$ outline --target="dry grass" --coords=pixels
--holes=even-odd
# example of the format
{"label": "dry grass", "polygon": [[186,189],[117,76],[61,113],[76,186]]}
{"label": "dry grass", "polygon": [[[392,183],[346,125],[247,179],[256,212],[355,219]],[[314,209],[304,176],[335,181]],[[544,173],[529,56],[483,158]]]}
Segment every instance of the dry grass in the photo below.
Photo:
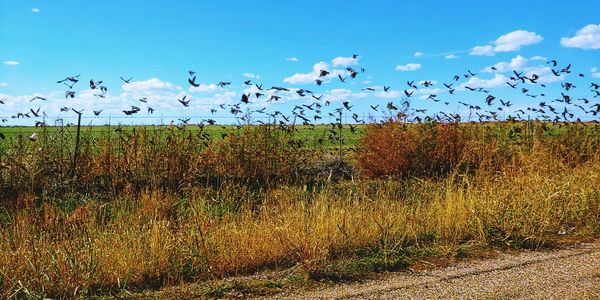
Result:
{"label": "dry grass", "polygon": [[16,211],[3,223],[0,238],[0,273],[3,279],[2,296],[33,294],[58,297],[113,292],[121,288],[157,288],[189,281],[251,273],[262,269],[299,265],[309,274],[318,274],[333,261],[370,255],[391,263],[407,254],[406,249],[428,249],[453,255],[473,245],[502,244],[518,247],[536,247],[551,244],[560,231],[570,235],[597,233],[600,228],[600,165],[597,160],[590,160],[573,168],[547,157],[522,157],[519,163],[509,167],[500,175],[493,177],[451,176],[443,180],[373,181],[339,183],[314,192],[292,187],[272,189],[261,194],[262,204],[258,208],[245,200],[234,212],[225,199],[234,195],[223,194],[216,200],[210,191],[200,189],[188,198],[156,193],[146,193],[134,198],[123,197],[110,203],[102,203],[91,199],[71,212],[51,204],[44,204],[40,208]]}
{"label": "dry grass", "polygon": [[116,293],[122,290],[155,289],[190,282],[292,267],[308,278],[351,279],[364,271],[392,270],[403,266],[415,255],[465,256],[475,249],[496,245],[515,248],[551,246],[564,236],[586,238],[600,233],[600,156],[595,128],[568,125],[559,136],[539,128],[530,134],[536,138],[529,140],[520,135],[524,124],[472,125],[437,125],[407,126],[394,122],[368,128],[357,158],[363,174],[386,179],[369,179],[356,172],[353,179],[335,183],[314,174],[325,161],[308,161],[308,157],[327,157],[315,149],[307,148],[285,132],[273,132],[267,127],[248,129],[244,135],[232,134],[223,141],[200,144],[201,138],[182,131],[160,136],[137,133],[111,141],[112,136],[101,138],[83,148],[77,179],[82,182],[57,201],[56,196],[68,174],[58,162],[69,158],[58,149],[41,151],[26,143],[13,145],[11,153],[25,155],[2,162],[9,167],[1,173],[3,193],[12,195],[0,209],[0,297],[49,297],[65,298]]}

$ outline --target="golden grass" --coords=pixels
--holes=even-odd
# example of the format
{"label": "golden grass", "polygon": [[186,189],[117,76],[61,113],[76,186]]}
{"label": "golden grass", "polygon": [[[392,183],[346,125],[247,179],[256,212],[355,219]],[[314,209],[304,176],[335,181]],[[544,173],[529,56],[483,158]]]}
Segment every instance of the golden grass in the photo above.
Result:
{"label": "golden grass", "polygon": [[28,296],[75,297],[114,292],[120,289],[150,288],[154,289],[186,282],[250,273],[269,268],[284,268],[297,265],[308,274],[319,273],[334,261],[371,256],[380,258],[386,263],[409,255],[408,249],[454,255],[473,245],[507,245],[513,247],[537,247],[552,244],[560,234],[590,236],[600,232],[600,161],[596,156],[574,166],[540,149],[530,154],[524,153],[495,175],[472,175],[453,174],[442,179],[363,180],[326,185],[320,191],[299,187],[281,187],[259,191],[222,190],[219,194],[207,188],[196,188],[186,197],[147,191],[138,196],[122,196],[108,203],[90,199],[72,211],[50,203],[13,211],[0,225],[0,297]]}

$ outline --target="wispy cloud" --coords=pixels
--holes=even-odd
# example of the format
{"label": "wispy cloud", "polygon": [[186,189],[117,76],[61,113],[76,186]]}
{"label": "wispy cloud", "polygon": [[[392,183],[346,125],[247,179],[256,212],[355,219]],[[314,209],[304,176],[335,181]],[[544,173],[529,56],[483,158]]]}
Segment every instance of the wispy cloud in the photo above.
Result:
{"label": "wispy cloud", "polygon": [[418,51],[414,53],[414,57],[420,57],[424,55],[424,53]]}
{"label": "wispy cloud", "polygon": [[408,63],[410,64],[401,65],[397,65],[395,68],[395,70],[404,72],[407,71],[413,71],[421,69],[421,64],[415,63]]}
{"label": "wispy cloud", "polygon": [[333,59],[332,62],[333,66],[336,67],[340,66],[344,67],[352,65],[357,65],[358,63],[359,57],[353,58],[355,57],[341,57],[341,56]]}
{"label": "wispy cloud", "polygon": [[469,55],[482,56],[494,56],[495,54],[493,47],[491,45],[488,45],[484,46],[476,46],[472,48],[471,48]]}
{"label": "wispy cloud", "polygon": [[466,86],[468,86],[472,88],[492,88],[499,87],[505,85],[506,85],[507,77],[501,74],[495,74],[494,78],[488,79],[482,79],[478,77],[474,76],[470,78],[467,82],[464,83],[459,87],[463,88]]}
{"label": "wispy cloud", "polygon": [[535,74],[539,77],[538,82],[543,83],[550,83],[564,80],[564,76],[554,76],[550,67],[543,63],[541,64],[533,64],[532,62],[545,61],[545,58],[537,56],[528,59],[520,55],[518,55],[507,62],[503,61],[484,68],[481,71],[485,73],[502,73],[516,71],[521,72],[521,71],[525,72],[525,76],[530,77]]}
{"label": "wispy cloud", "polygon": [[574,37],[563,37],[560,41],[562,46],[567,47],[573,48],[588,49],[600,49],[600,24],[589,24],[577,31]]}
{"label": "wispy cloud", "polygon": [[591,70],[591,76],[595,78],[600,78],[600,71],[597,67],[593,67]]}
{"label": "wispy cloud", "polygon": [[289,57],[285,59],[287,60],[285,61],[293,62],[297,62],[300,60],[296,57]]}
{"label": "wispy cloud", "polygon": [[477,46],[471,48],[470,55],[483,56],[492,56],[499,52],[511,52],[520,50],[523,46],[527,46],[537,44],[543,40],[542,36],[536,33],[523,30],[516,30],[509,33],[502,35],[499,37],[489,45]]}
{"label": "wispy cloud", "polygon": [[0,87],[7,87],[10,85],[8,83],[4,82],[0,82]]}
{"label": "wispy cloud", "polygon": [[19,64],[19,61],[9,60],[5,61],[4,62],[5,65],[10,65],[14,66]]}
{"label": "wispy cloud", "polygon": [[449,54],[444,57],[446,59],[455,59],[459,58],[459,57],[453,54]]}
{"label": "wispy cloud", "polygon": [[34,8],[33,8],[30,10],[34,13],[39,13],[40,11],[40,9],[36,7]]}
{"label": "wispy cloud", "polygon": [[123,91],[130,92],[142,92],[146,91],[167,90],[174,90],[177,88],[172,83],[163,81],[157,78],[153,78],[143,81],[133,81],[127,84],[127,83],[123,84],[122,87]]}
{"label": "wispy cloud", "polygon": [[[313,70],[309,73],[296,73],[293,75],[284,79],[284,83],[297,84],[303,84],[314,83],[317,79],[328,80],[337,77],[338,75],[342,75],[346,73],[346,70],[338,69],[331,69],[328,63],[322,61],[313,65]],[[321,69],[329,72],[328,76],[320,77]],[[343,66],[342,62],[338,60],[338,66]],[[344,63],[348,63],[348,61],[344,61]],[[339,58],[338,56],[334,61]]]}
{"label": "wispy cloud", "polygon": [[253,79],[255,78],[258,79],[260,78],[260,75],[252,73],[246,72],[248,73],[243,73],[243,77]]}
{"label": "wispy cloud", "polygon": [[194,86],[190,86],[190,88],[188,90],[191,92],[208,92],[215,91],[219,88],[218,87],[216,84],[212,83],[213,84],[198,84],[200,85],[196,87]]}

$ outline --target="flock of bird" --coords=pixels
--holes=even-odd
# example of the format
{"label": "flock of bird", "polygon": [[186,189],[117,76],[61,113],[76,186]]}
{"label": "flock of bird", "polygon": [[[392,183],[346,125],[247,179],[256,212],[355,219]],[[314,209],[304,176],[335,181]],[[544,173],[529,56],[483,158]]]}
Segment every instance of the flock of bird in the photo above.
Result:
{"label": "flock of bird", "polygon": [[[437,94],[428,91],[444,91],[448,97],[458,97],[455,93],[458,90],[477,94],[481,102],[473,104],[457,100],[458,105],[464,106],[469,112],[469,120],[475,114],[477,121],[482,122],[503,120],[498,113],[510,111],[504,120],[513,121],[523,120],[533,115],[533,119],[551,122],[584,122],[576,116],[574,109],[580,110],[579,115],[585,115],[595,122],[600,110],[600,85],[592,81],[589,86],[579,87],[572,82],[568,82],[564,76],[572,73],[571,63],[561,68],[556,60],[551,60],[546,63],[551,67],[552,76],[561,77],[561,96],[552,98],[547,96],[545,91],[546,85],[539,75],[513,71],[506,84],[512,89],[517,91],[535,103],[517,110],[507,110],[514,104],[507,100],[495,96],[490,89],[469,86],[460,79],[468,80],[478,75],[469,70],[461,74],[456,74],[447,82],[441,82],[443,87],[432,89],[439,84],[434,80],[416,81],[407,81],[406,86],[402,87],[398,103],[390,101],[384,106],[377,104],[368,105],[373,112],[379,114],[386,113],[390,116],[401,114],[413,122],[452,122],[461,121],[461,114],[442,111],[427,115],[427,109],[412,108],[414,93],[420,91],[425,94],[421,101],[441,102],[448,107],[452,99],[443,99]],[[238,124],[272,124],[288,131],[293,130],[295,124],[301,124],[313,129],[325,117],[334,121],[329,122],[329,141],[341,140],[337,130],[344,126],[343,115],[351,115],[353,122],[346,122],[351,131],[355,132],[358,124],[366,123],[354,110],[349,100],[341,101],[340,107],[335,107],[333,101],[306,88],[294,88],[278,86],[265,87],[261,84],[247,80],[242,83],[250,92],[243,93],[237,103],[219,105],[210,109],[211,116],[217,113],[228,113],[238,120]],[[320,70],[314,84],[318,87],[335,80],[345,83],[349,79],[354,79],[366,72],[364,68],[356,69],[347,66],[343,71],[335,74],[327,70]],[[268,102],[276,102],[284,99],[288,99],[292,96],[305,100],[303,104],[295,105],[288,114],[278,110],[268,112],[266,107],[251,110],[249,105],[264,99]],[[35,127],[47,126],[45,121],[47,114],[38,107],[14,114],[11,118],[36,118]],[[140,103],[121,111],[128,116],[142,113],[140,106],[144,105],[147,114],[153,114],[156,110],[150,105],[152,100],[145,97],[136,100]],[[56,82],[66,86],[65,100],[76,98],[75,86],[80,80],[80,75],[66,77]],[[89,87],[93,92],[94,97],[107,98],[108,89],[101,80],[89,79]],[[390,92],[391,86],[365,87],[360,90],[365,93],[382,92],[386,94]],[[188,84],[192,87],[200,87],[195,71],[189,70]],[[568,94],[576,89],[588,89],[590,96],[577,98]],[[189,108],[193,98],[186,95],[177,100],[184,107]],[[200,126],[218,124],[213,118],[204,118],[196,124]],[[60,112],[73,112],[81,116],[85,112],[65,105]],[[179,119],[179,128],[190,124],[191,118]],[[32,103],[48,100],[40,96],[35,96],[28,101]],[[216,85],[223,88],[231,85],[231,81],[221,81]],[[256,113],[269,118],[269,122],[264,122],[260,118],[252,119]],[[125,85],[132,83],[133,78],[119,77]],[[93,110],[94,117],[101,116],[103,109]],[[33,141],[37,140],[38,135],[34,133],[29,138]],[[4,105],[7,99],[0,99],[0,105]],[[584,78],[584,74],[578,72],[577,77]],[[0,140],[5,139],[5,135],[0,132]],[[2,123],[7,123],[8,119],[1,119]],[[353,59],[358,59],[358,55],[353,55]],[[490,68],[497,71],[495,67]]]}

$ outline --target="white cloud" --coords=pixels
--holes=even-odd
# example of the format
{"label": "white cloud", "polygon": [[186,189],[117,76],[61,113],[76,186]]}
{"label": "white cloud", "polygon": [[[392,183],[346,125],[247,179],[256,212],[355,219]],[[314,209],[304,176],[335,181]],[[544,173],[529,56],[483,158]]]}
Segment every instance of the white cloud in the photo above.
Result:
{"label": "white cloud", "polygon": [[415,63],[408,63],[410,64],[402,65],[397,65],[395,68],[395,70],[400,71],[413,71],[421,69],[421,64]]}
{"label": "white cloud", "polygon": [[0,87],[7,87],[10,85],[8,83],[4,82],[0,82]]}
{"label": "white cloud", "polygon": [[347,57],[337,57],[332,60],[332,63],[335,68],[336,67],[341,66],[345,67],[347,66],[359,64],[358,63],[359,58]]}
{"label": "white cloud", "polygon": [[243,73],[243,77],[250,78],[254,78],[259,79],[260,77],[259,75],[252,73]]}
{"label": "white cloud", "polygon": [[420,57],[424,55],[424,53],[417,51],[419,52],[415,52],[414,55],[414,57]]}
{"label": "white cloud", "polygon": [[17,65],[20,63],[17,61],[12,60],[11,60],[4,61],[4,64],[7,65]]}
{"label": "white cloud", "polygon": [[34,13],[39,13],[40,11],[40,9],[36,7],[37,8],[33,8],[30,10]]}
{"label": "white cloud", "polygon": [[[539,77],[538,82],[543,83],[548,83],[560,81],[564,80],[564,76],[557,77],[553,75],[551,68],[544,63],[540,65],[532,65],[531,62],[543,60],[541,59],[529,60],[521,55],[517,55],[517,56],[511,59],[510,62],[499,62],[492,66],[489,66],[480,71],[487,73],[502,73],[515,71],[520,72],[524,72],[524,76],[531,78],[535,74]],[[495,70],[491,68],[494,66]]]}
{"label": "white cloud", "polygon": [[600,49],[600,24],[589,24],[577,31],[576,35],[572,37],[563,37],[560,41],[561,45],[565,47],[585,49]]}
{"label": "white cloud", "polygon": [[538,60],[543,61],[547,60],[547,58],[542,56],[534,56],[529,59],[534,60]]}
{"label": "white cloud", "polygon": [[524,46],[533,45],[539,43],[543,40],[543,37],[533,32],[522,30],[516,30],[509,33],[502,35],[490,44],[492,45],[477,46],[473,47],[470,52],[469,55],[490,56],[494,56],[498,52],[507,52],[518,51]]}
{"label": "white cloud", "polygon": [[459,57],[453,54],[449,54],[445,56],[445,59],[455,59],[459,58]]}
{"label": "white cloud", "polygon": [[320,63],[316,63],[313,67],[313,71],[309,73],[297,73],[291,76],[284,79],[284,82],[294,84],[302,84],[311,83],[315,81],[319,76],[320,70],[327,70],[329,66],[326,62],[318,62]]}
{"label": "white cloud", "polygon": [[497,52],[507,52],[516,51],[520,50],[523,46],[533,45],[539,43],[543,40],[543,37],[539,35],[534,32],[530,32],[522,30],[517,30],[501,36],[494,42],[495,46],[494,51]]}
{"label": "white cloud", "polygon": [[285,61],[293,62],[297,62],[300,60],[296,57],[289,57],[285,59],[287,60]]}
{"label": "white cloud", "polygon": [[172,83],[168,82],[164,82],[157,78],[152,78],[145,81],[133,81],[127,84],[127,83],[123,84],[122,87],[123,91],[130,92],[142,92],[146,91],[167,90],[175,90],[176,88]]}
{"label": "white cloud", "polygon": [[493,88],[501,86],[506,85],[507,78],[504,75],[500,74],[495,74],[494,78],[488,79],[482,79],[478,77],[474,76],[470,78],[467,82],[461,84],[461,88],[468,86],[472,88]]}
{"label": "white cloud", "polygon": [[491,56],[495,55],[495,53],[493,47],[489,45],[485,45],[487,46],[476,46],[472,48],[471,49],[469,55],[484,56]]}
{"label": "white cloud", "polygon": [[[492,66],[489,66],[483,69],[482,72],[486,72],[490,73],[497,72],[508,72],[514,70],[519,71],[523,69],[527,65],[528,61],[528,59],[520,55],[519,55],[515,57],[509,62],[499,62]],[[492,67],[496,69],[496,70],[492,69]]]}
{"label": "white cloud", "polygon": [[332,89],[328,91],[323,94],[323,100],[326,100],[331,102],[340,101],[347,101],[355,99],[360,99],[368,97],[367,93],[361,92],[355,93],[350,90],[341,88],[336,88],[338,89]]}
{"label": "white cloud", "polygon": [[591,70],[592,74],[591,73],[592,77],[596,78],[600,78],[600,72],[598,68],[597,67],[593,67]]}
{"label": "white cloud", "polygon": [[209,92],[214,91],[218,89],[218,87],[216,84],[212,83],[213,84],[198,84],[200,85],[196,87],[194,86],[190,86],[188,90],[188,91],[193,92]]}
{"label": "white cloud", "polygon": [[[314,64],[312,72],[308,73],[297,73],[291,76],[286,78],[283,80],[285,83],[296,84],[303,84],[314,83],[316,79],[320,78],[324,80],[330,79],[339,76],[337,75],[342,75],[347,71],[336,69],[330,70],[328,63],[321,61],[321,62]],[[321,70],[325,70],[331,73],[326,76],[324,77],[319,77]]]}

